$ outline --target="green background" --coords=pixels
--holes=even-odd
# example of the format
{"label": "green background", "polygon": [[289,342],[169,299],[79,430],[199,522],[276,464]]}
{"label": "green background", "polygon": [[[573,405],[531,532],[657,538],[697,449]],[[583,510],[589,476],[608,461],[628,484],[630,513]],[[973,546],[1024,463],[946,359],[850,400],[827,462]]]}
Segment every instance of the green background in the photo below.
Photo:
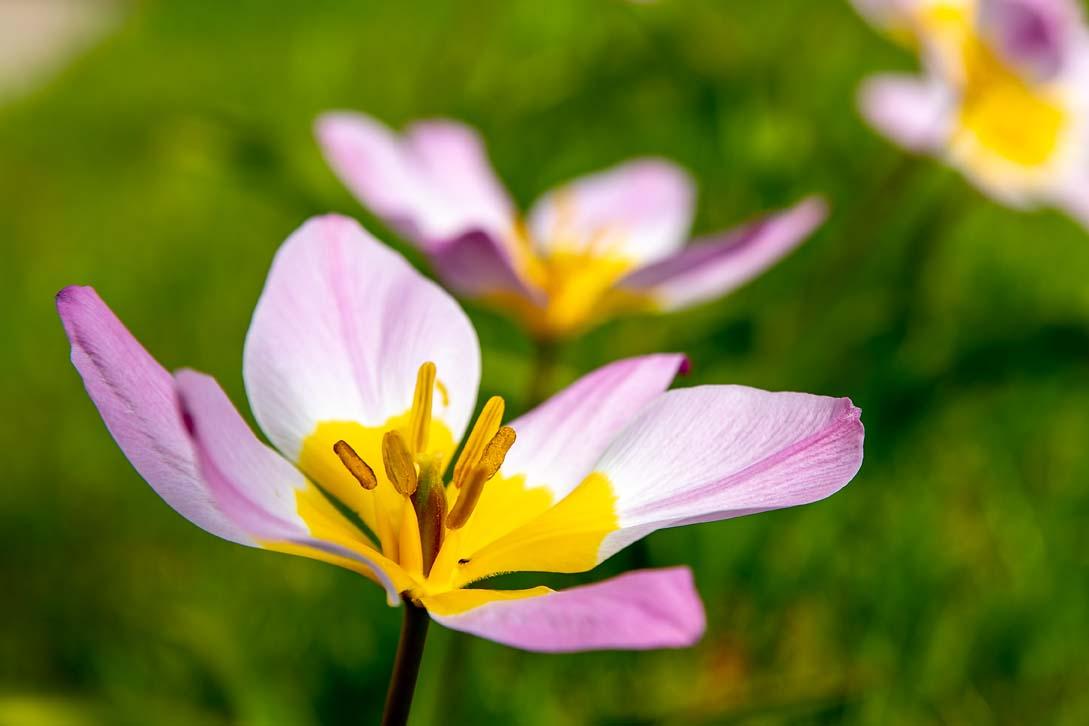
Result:
{"label": "green background", "polygon": [[[816,236],[771,272],[724,300],[679,315],[614,321],[565,349],[559,374],[565,381],[617,357],[659,350],[687,351],[695,370],[682,384],[722,382],[849,396],[864,410],[866,461],[857,480],[831,499],[812,506],[654,534],[645,549],[619,556],[584,578],[541,578],[561,586],[614,574],[639,562],[692,565],[710,618],[706,636],[694,650],[554,656],[524,653],[434,627],[425,659],[414,722],[845,724],[1089,723],[1089,238],[1055,212],[1019,213],[994,205],[936,163],[908,158],[863,126],[853,104],[858,81],[875,71],[912,68],[914,61],[868,28],[845,3],[786,0],[628,4],[617,0],[415,3],[151,0],[131,5],[121,28],[42,89],[0,108],[0,219],[4,288],[0,312],[3,476],[0,495],[0,724],[351,724],[372,722],[380,711],[400,622],[376,587],[346,570],[220,542],[178,517],[140,480],[114,445],[71,367],[52,297],[64,284],[91,283],[167,368],[190,366],[213,373],[242,407],[241,344],[271,256],[280,242],[308,216],[332,210],[354,215],[404,252],[404,245],[367,215],[326,169],[310,133],[313,117],[330,108],[363,109],[396,126],[422,116],[454,116],[480,128],[500,175],[523,206],[554,183],[643,153],[670,156],[694,172],[701,189],[695,232],[712,232],[817,191],[828,196],[834,215]],[[499,393],[520,408],[531,345],[513,323],[469,305],[484,347],[484,394]]]}

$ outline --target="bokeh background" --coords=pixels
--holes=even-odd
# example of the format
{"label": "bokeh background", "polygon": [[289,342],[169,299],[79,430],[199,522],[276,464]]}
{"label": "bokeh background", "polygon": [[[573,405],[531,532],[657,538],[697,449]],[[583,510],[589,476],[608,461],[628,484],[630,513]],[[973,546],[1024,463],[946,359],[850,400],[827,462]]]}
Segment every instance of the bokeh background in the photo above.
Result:
{"label": "bokeh background", "polygon": [[[690,169],[701,184],[696,232],[713,231],[816,191],[828,195],[834,216],[799,252],[728,299],[674,317],[627,319],[601,328],[564,350],[558,376],[564,381],[617,357],[659,350],[687,351],[695,370],[681,385],[721,381],[853,397],[865,412],[866,462],[856,481],[835,497],[809,507],[660,533],[586,577],[547,578],[564,586],[638,565],[692,564],[709,614],[707,636],[691,651],[535,656],[433,627],[414,715],[415,723],[624,724],[1089,724],[1089,234],[1055,213],[1020,214],[995,206],[936,163],[906,157],[862,125],[852,104],[858,81],[875,70],[913,67],[914,60],[876,35],[843,2],[802,0],[628,3],[617,0],[493,0],[423,3],[148,0],[96,4],[96,43],[47,76],[17,65],[0,97],[0,230],[4,284],[0,311],[3,477],[0,500],[0,724],[353,724],[373,722],[380,711],[401,619],[375,586],[344,570],[217,541],[177,516],[142,482],[113,444],[72,368],[52,297],[66,283],[92,283],[161,362],[212,372],[242,407],[241,344],[271,256],[284,237],[309,215],[334,210],[355,216],[419,264],[421,259],[362,210],[327,170],[310,133],[314,115],[331,108],[363,109],[396,126],[418,117],[453,115],[482,129],[498,170],[523,205],[552,184],[642,153],[669,156]],[[513,323],[469,305],[484,347],[484,394],[501,393],[517,409],[526,388],[530,345]],[[8,40],[40,32],[8,23]]]}

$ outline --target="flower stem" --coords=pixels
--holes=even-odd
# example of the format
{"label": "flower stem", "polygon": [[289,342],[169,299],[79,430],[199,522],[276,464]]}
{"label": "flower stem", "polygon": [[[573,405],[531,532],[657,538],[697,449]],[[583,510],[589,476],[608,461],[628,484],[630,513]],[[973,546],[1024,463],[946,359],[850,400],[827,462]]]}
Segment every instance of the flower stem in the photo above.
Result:
{"label": "flower stem", "polygon": [[552,392],[551,387],[558,356],[558,346],[555,341],[546,339],[537,339],[535,343],[531,374],[528,385],[524,409],[528,411],[543,402]]}
{"label": "flower stem", "polygon": [[382,726],[403,726],[407,723],[424,649],[430,618],[426,610],[414,604],[406,598],[404,602],[404,619],[382,720]]}

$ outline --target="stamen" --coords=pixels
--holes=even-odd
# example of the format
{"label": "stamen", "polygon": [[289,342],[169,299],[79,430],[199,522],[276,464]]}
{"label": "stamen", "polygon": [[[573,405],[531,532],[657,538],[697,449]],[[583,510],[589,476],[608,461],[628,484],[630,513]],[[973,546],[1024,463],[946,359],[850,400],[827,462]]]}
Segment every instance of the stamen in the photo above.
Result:
{"label": "stamen", "polygon": [[426,362],[420,366],[418,371],[410,417],[408,444],[413,452],[418,453],[426,450],[431,421],[433,397],[436,375],[436,365],[432,362]]}
{"label": "stamen", "polygon": [[479,466],[487,471],[485,478],[489,479],[495,475],[503,464],[506,456],[516,439],[516,434],[513,428],[504,425],[497,432],[485,448],[481,458]]}
{"label": "stamen", "polygon": [[503,399],[498,396],[494,396],[488,400],[469,435],[454,468],[453,477],[456,486],[461,487],[471,470],[480,460],[482,454],[488,442],[495,436],[503,417],[505,404]]}
{"label": "stamen", "polygon": [[423,566],[420,532],[417,516],[411,501],[405,500],[402,513],[402,521],[400,530],[399,555],[399,564],[411,572],[423,572]]}
{"label": "stamen", "polygon": [[382,442],[382,453],[384,466],[387,476],[397,491],[405,496],[411,496],[417,488],[417,474],[413,460],[402,435],[393,429],[385,433]]}
{"label": "stamen", "polygon": [[459,529],[467,523],[481,495],[484,486],[488,478],[487,470],[483,464],[476,467],[469,473],[453,508],[446,519],[446,526],[450,529]]}
{"label": "stamen", "polygon": [[339,440],[333,445],[333,450],[338,456],[345,467],[366,491],[375,489],[378,483],[374,471],[357,453],[345,440]]}

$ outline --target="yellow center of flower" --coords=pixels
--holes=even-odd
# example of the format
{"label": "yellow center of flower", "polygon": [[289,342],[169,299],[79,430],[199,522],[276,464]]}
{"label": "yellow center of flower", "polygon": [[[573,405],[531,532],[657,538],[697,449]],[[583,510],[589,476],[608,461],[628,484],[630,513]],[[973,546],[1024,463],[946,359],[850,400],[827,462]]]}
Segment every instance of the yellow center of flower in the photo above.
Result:
{"label": "yellow center of flower", "polygon": [[[485,487],[497,473],[516,437],[513,429],[501,425],[504,408],[503,398],[493,397],[485,405],[469,435],[452,472],[451,488],[459,492],[449,496],[443,476],[455,446],[447,428],[432,418],[434,392],[438,384],[435,365],[428,361],[419,368],[410,412],[375,429],[348,422],[323,422],[304,445],[299,465],[316,480],[322,482],[332,496],[356,512],[373,537],[381,555],[400,567],[420,583],[429,577],[449,533],[468,525]],[[299,501],[300,512],[312,529],[322,513],[315,497],[309,493]],[[343,541],[343,533],[336,533],[333,541]],[[448,570],[456,561],[441,564]]]}
{"label": "yellow center of flower", "polygon": [[450,465],[457,446],[448,428],[431,414],[434,391],[445,394],[433,364],[425,363],[418,371],[411,409],[375,427],[348,421],[322,421],[305,440],[297,464],[314,484],[296,493],[296,508],[312,535],[333,548],[282,541],[262,542],[269,549],[307,556],[342,566],[379,582],[377,570],[399,591],[437,612],[452,613],[471,608],[483,598],[531,597],[548,591],[542,588],[514,592],[463,590],[468,584],[503,572],[520,571],[580,572],[595,566],[603,540],[620,527],[611,482],[601,472],[593,472],[557,503],[549,486],[528,486],[525,475],[505,475],[499,472],[516,437],[514,429],[502,425],[504,402],[499,396],[488,400],[467,436],[456,460]]}
{"label": "yellow center of flower", "polygon": [[513,310],[534,333],[543,338],[558,338],[573,334],[611,311],[608,298],[616,283],[636,266],[636,261],[623,251],[624,231],[617,226],[605,226],[592,232],[587,239],[572,231],[573,201],[570,195],[558,192],[556,220],[549,234],[551,243],[545,249],[534,245],[529,232],[523,224],[518,224],[512,232],[510,246],[514,251],[515,266],[532,288],[540,293],[541,301],[537,303],[519,296],[501,293],[493,296],[495,302]]}
{"label": "yellow center of flower", "polygon": [[1056,157],[1069,118],[1056,90],[1046,84],[1033,83],[1008,64],[979,32],[977,26],[979,10],[974,0],[943,0],[922,4],[914,19],[918,31],[929,49],[956,71],[961,100],[957,126],[952,142],[955,152],[975,171],[989,178],[1003,172],[995,163],[1027,169],[1040,168]]}
{"label": "yellow center of flower", "polygon": [[1054,157],[1067,121],[1067,113],[1045,88],[1035,88],[1001,60],[990,47],[976,37],[967,41],[963,50],[964,78],[960,116],[961,133],[973,139],[986,150],[1016,165],[1028,167],[1037,167],[1047,163]]}

